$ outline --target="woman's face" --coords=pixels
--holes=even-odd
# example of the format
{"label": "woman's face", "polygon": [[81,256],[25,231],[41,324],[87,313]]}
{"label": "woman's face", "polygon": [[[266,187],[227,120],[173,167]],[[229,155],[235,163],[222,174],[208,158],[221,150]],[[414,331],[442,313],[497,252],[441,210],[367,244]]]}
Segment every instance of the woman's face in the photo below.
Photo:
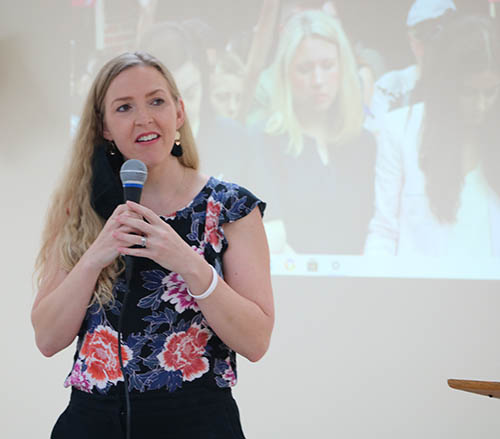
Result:
{"label": "woman's face", "polygon": [[322,112],[330,109],[332,105],[335,101],[338,93],[339,83],[340,64],[338,49],[337,45],[318,37],[307,37],[300,43],[292,60],[289,72],[289,78],[295,107],[306,109],[313,112]]}
{"label": "woman's face", "polygon": [[217,113],[218,114],[224,117],[236,119],[239,110],[243,85],[243,78],[237,76],[232,74],[218,74],[213,78],[211,86],[211,99],[212,105]]}
{"label": "woman's face", "polygon": [[465,121],[468,125],[477,126],[482,122],[487,114],[492,108],[499,98],[500,92],[500,73],[487,70],[480,73],[473,74],[466,77],[459,99],[460,101],[460,108]]}
{"label": "woman's face", "polygon": [[184,109],[182,100],[176,103],[170,92],[167,81],[159,71],[152,67],[146,66],[136,66],[127,69],[120,73],[111,83],[106,93],[104,101],[104,127],[103,134],[104,138],[115,141],[117,147],[126,159],[134,158],[143,161],[149,169],[155,166],[163,164],[174,156],[170,154],[174,141],[176,132],[182,125],[184,121]]}
{"label": "woman's face", "polygon": [[197,126],[199,122],[201,110],[201,105],[203,90],[200,71],[192,62],[188,61],[176,70],[173,72],[177,86],[185,104],[186,111],[190,122],[193,127]]}

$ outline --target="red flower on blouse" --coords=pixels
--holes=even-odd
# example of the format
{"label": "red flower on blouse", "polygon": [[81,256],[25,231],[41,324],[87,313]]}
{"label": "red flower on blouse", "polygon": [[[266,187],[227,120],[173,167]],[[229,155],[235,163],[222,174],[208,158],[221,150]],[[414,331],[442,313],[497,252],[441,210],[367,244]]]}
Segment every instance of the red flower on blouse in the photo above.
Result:
{"label": "red flower on blouse", "polygon": [[[94,332],[86,334],[80,353],[80,357],[84,358],[84,362],[87,367],[86,372],[91,383],[102,389],[105,388],[108,382],[115,384],[119,381],[123,381],[123,376],[119,365],[117,332],[110,328],[101,325],[96,328]],[[132,357],[132,351],[128,346],[122,345],[121,350],[124,368]]]}
{"label": "red flower on blouse", "polygon": [[222,246],[221,242],[223,237],[222,233],[219,229],[219,219],[221,211],[221,206],[222,206],[220,202],[215,202],[210,199],[207,203],[207,207],[205,225],[205,241],[211,244],[215,251],[219,252],[221,250]]}
{"label": "red flower on blouse", "polygon": [[166,340],[164,345],[164,349],[157,357],[161,366],[166,370],[171,371],[176,371],[180,370],[182,372],[184,381],[191,381],[200,377],[209,370],[209,363],[207,358],[203,357],[207,343],[211,336],[211,332],[207,329],[202,329],[196,326],[191,326],[188,330],[171,334]]}

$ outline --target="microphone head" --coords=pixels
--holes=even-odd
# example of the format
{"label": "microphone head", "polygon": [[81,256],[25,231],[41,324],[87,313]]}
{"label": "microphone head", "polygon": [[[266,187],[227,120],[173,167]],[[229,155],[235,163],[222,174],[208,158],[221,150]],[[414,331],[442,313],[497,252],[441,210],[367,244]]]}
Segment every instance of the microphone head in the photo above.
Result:
{"label": "microphone head", "polygon": [[124,188],[129,187],[135,187],[142,188],[147,178],[147,168],[145,164],[141,161],[136,159],[131,159],[124,162],[120,170],[120,177],[122,184]]}
{"label": "microphone head", "polygon": [[120,170],[120,178],[122,182],[123,188],[124,201],[129,200],[140,204],[140,200],[144,183],[147,178],[147,167],[142,161],[135,159],[131,159],[124,162]]}

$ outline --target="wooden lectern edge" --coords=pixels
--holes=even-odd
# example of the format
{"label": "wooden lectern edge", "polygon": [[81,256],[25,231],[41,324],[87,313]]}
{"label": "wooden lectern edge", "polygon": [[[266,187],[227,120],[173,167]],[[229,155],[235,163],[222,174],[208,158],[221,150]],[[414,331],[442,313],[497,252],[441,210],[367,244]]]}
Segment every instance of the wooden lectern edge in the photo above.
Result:
{"label": "wooden lectern edge", "polygon": [[458,390],[469,392],[491,397],[492,398],[500,398],[500,382],[490,381],[467,380],[457,379],[448,379],[448,385],[452,388]]}

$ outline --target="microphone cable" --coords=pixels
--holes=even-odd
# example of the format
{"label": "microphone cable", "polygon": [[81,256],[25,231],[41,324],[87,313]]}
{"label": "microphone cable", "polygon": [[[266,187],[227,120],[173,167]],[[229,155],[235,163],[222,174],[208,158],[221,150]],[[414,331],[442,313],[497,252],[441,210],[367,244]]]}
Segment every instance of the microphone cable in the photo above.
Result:
{"label": "microphone cable", "polygon": [[118,355],[120,367],[124,381],[124,391],[126,410],[126,420],[125,427],[126,439],[131,439],[131,405],[128,384],[128,379],[124,368],[121,348],[122,346],[121,342],[124,316],[128,298],[130,291],[131,281],[133,269],[133,257],[125,254],[125,267],[126,289],[120,312],[118,327]]}

